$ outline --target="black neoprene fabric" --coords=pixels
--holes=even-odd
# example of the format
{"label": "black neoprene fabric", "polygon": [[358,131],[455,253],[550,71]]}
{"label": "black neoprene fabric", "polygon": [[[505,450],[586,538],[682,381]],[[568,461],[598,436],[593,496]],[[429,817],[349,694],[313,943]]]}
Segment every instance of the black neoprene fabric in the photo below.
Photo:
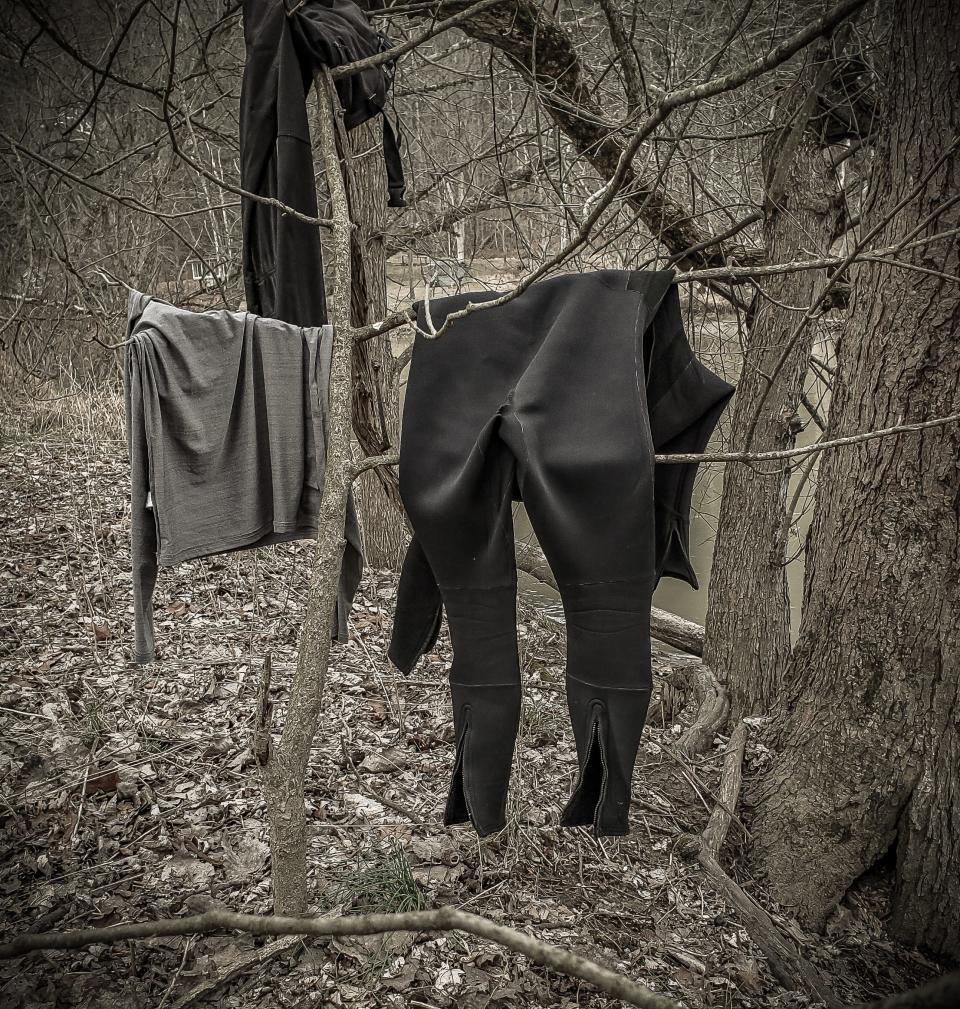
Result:
{"label": "black neoprene fabric", "polygon": [[[687,549],[690,501],[696,465],[654,465],[654,452],[702,451],[733,389],[698,361],[686,341],[672,272],[607,271],[561,276],[532,286],[512,302],[459,319],[439,340],[417,334],[403,415],[399,487],[415,534],[402,569],[390,658],[404,672],[436,641],[443,606],[446,610],[454,654],[450,675],[457,749],[444,823],[471,822],[481,835],[502,829],[521,698],[516,631],[516,574],[511,501],[521,499],[560,589],[567,625],[567,700],[578,752],[580,774],[560,821],[565,825],[591,825],[600,836],[627,833],[631,778],[651,689],[649,618],[652,592],[663,573],[696,584]],[[496,298],[494,291],[431,300],[430,315],[435,327],[468,302]],[[426,330],[426,312],[419,305],[418,327]]]}
{"label": "black neoprene fabric", "polygon": [[[350,0],[285,0],[293,13],[287,14],[284,0],[243,0],[243,21],[246,52],[240,107],[241,186],[259,196],[273,198],[313,218],[318,213],[306,99],[316,71],[322,66],[332,68],[376,54],[389,42],[373,30],[364,12]],[[259,200],[242,198],[243,268],[248,311],[308,327],[326,324],[326,314],[319,229]],[[393,70],[385,64],[336,81],[347,130],[382,112]],[[384,145],[390,206],[403,207],[404,180],[395,136],[384,114]]]}

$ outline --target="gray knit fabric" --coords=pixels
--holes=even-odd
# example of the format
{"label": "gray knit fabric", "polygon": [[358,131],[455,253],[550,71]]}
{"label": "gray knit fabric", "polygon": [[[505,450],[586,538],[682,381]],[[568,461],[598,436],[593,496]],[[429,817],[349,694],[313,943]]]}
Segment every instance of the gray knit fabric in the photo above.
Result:
{"label": "gray knit fabric", "polygon": [[[155,658],[152,599],[158,568],[209,555],[315,536],[325,468],[325,442],[332,327],[304,328],[251,314],[220,311],[193,313],[132,291],[128,303],[128,338],[125,366],[126,425],[131,469],[131,545],[135,615],[134,660],[143,664]],[[352,495],[348,502],[345,551],[332,633],[339,641],[347,640],[347,614],[362,573],[361,539]]]}

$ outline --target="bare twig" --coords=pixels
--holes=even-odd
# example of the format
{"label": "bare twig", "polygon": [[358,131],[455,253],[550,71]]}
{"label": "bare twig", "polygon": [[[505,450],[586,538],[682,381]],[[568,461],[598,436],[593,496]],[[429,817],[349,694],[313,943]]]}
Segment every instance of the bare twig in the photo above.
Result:
{"label": "bare twig", "polygon": [[167,82],[161,98],[161,116],[167,128],[168,136],[173,153],[199,175],[215,184],[222,189],[250,200],[274,207],[290,217],[308,224],[329,228],[334,226],[334,221],[305,214],[293,207],[285,204],[275,198],[263,196],[228,182],[209,170],[189,155],[180,147],[171,113],[171,98],[176,72],[176,52],[180,5],[179,1],[174,8],[173,23]]}
{"label": "bare twig", "polygon": [[460,24],[485,9],[501,2],[501,0],[479,0],[467,8],[443,20],[436,22],[427,29],[410,39],[378,54],[333,68],[329,72],[332,79],[337,80],[354,74],[368,68],[377,66],[387,62],[395,61],[407,53],[417,48],[433,37]]}
{"label": "bare twig", "polygon": [[859,444],[881,438],[939,427],[960,422],[960,414],[954,414],[928,421],[895,425],[887,428],[826,440],[820,440],[810,445],[788,449],[757,452],[735,451],[731,452],[666,454],[654,456],[657,463],[725,463],[730,462],[751,463],[769,461],[781,461],[810,455],[841,447]]}
{"label": "bare twig", "polygon": [[[828,256],[782,263],[743,267],[729,266],[686,271],[675,275],[674,283],[681,284],[714,281],[728,281],[734,283],[748,283],[762,278],[812,270],[831,269],[848,266],[853,262],[895,254],[906,248],[915,248],[955,237],[956,231],[952,229],[913,241],[906,246],[901,242],[896,245],[872,250],[862,248],[851,260],[850,256]],[[415,322],[415,314],[411,306],[397,311],[379,321],[355,330],[354,337],[359,340],[369,339],[386,331]],[[516,296],[523,291],[510,291],[505,294],[503,300],[497,299],[469,305],[472,313],[495,307]]]}
{"label": "bare twig", "polygon": [[621,190],[627,178],[633,160],[642,144],[671,113],[681,107],[735,89],[781,65],[816,39],[829,32],[864,5],[867,0],[843,0],[827,13],[787,39],[765,55],[721,77],[709,80],[699,85],[671,92],[662,98],[622,151],[616,169],[599,192],[577,233],[554,255],[519,281],[512,290],[497,298],[481,303],[469,302],[464,308],[448,314],[441,327],[428,335],[432,337],[442,336],[454,322],[481,309],[489,309],[503,305],[517,297],[538,280],[546,276],[586,243],[600,219]]}
{"label": "bare twig", "polygon": [[[786,341],[779,357],[770,372],[763,375],[764,387],[762,394],[758,397],[745,437],[745,445],[748,450],[763,411],[764,405],[777,377],[789,359],[793,349],[807,325],[817,316],[819,308],[834,288],[841,282],[847,271],[862,255],[865,245],[879,235],[896,215],[918,196],[955,149],[960,141],[956,140],[944,150],[931,167],[918,182],[880,221],[855,243],[854,247],[839,263],[825,286]],[[883,254],[875,249],[871,254],[875,256]]]}
{"label": "bare twig", "polygon": [[[0,132],[0,138],[15,150],[60,176],[80,186],[145,215],[161,220],[167,221],[190,217],[216,210],[223,209],[226,205],[206,206],[184,211],[169,213],[160,211],[148,206],[134,197],[111,192],[64,168],[39,153],[25,146],[6,133]],[[317,219],[308,219],[309,223],[324,223]],[[294,213],[292,209],[279,205],[279,209],[289,209]]]}

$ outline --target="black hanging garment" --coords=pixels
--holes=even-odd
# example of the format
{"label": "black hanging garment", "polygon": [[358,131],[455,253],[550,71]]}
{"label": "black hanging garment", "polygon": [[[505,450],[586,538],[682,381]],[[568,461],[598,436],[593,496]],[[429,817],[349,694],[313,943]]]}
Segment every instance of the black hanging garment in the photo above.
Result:
{"label": "black hanging garment", "polygon": [[[246,56],[240,106],[241,185],[246,191],[274,199],[312,218],[318,214],[306,100],[315,72],[322,66],[334,68],[389,49],[389,40],[374,30],[360,7],[347,0],[244,0],[243,15]],[[299,220],[273,206],[246,197],[242,200],[243,268],[247,305],[251,313],[306,326],[325,324],[326,313],[319,228]],[[394,68],[383,63],[335,82],[347,130],[383,112]],[[404,180],[395,135],[384,113],[383,123],[390,206],[403,207]]]}
{"label": "black hanging garment", "polygon": [[[501,829],[521,702],[516,632],[516,585],[511,502],[521,499],[558,583],[567,623],[567,699],[579,756],[579,778],[561,819],[564,825],[592,824],[598,835],[626,834],[632,773],[651,690],[649,619],[652,592],[664,573],[697,584],[688,553],[689,511],[696,465],[654,465],[654,452],[702,452],[733,389],[699,362],[686,342],[673,272],[607,271],[563,276],[534,285],[511,302],[460,319],[438,340],[417,334],[403,415],[399,487],[415,533],[402,569],[390,658],[404,672],[436,641],[443,601],[455,654],[450,674],[457,749],[444,823],[471,822],[481,835]],[[432,300],[429,306],[434,327],[465,304],[499,296],[484,292]],[[419,305],[418,327],[426,330],[426,312]]]}

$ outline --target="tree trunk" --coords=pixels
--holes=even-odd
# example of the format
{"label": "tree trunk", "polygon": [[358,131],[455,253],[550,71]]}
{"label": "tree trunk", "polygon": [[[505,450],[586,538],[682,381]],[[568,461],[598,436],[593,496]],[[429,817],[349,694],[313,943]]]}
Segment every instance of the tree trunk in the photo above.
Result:
{"label": "tree trunk", "polygon": [[[800,638],[791,661],[773,768],[760,787],[754,842],[776,896],[809,924],[820,925],[851,883],[895,844],[896,875],[891,926],[901,940],[957,956],[960,950],[960,427],[955,424],[925,432],[871,441],[824,457],[819,476],[816,519],[810,538]],[[915,269],[864,261],[855,271],[851,314],[841,343],[830,425],[832,437],[960,412],[960,296],[955,279],[960,267],[955,236],[903,251],[897,259]],[[960,164],[955,145],[960,129],[960,77],[956,70],[956,40],[960,35],[960,8],[951,0],[914,0],[894,6],[886,79],[887,121],[879,139],[863,221],[866,229],[890,219],[881,236],[886,244],[960,227]]]}
{"label": "tree trunk", "polygon": [[[351,313],[351,223],[335,137],[336,98],[332,85],[320,83],[318,131],[334,221],[329,244],[335,279],[328,301],[329,319],[334,328],[330,370],[326,468],[319,512],[316,548],[299,638],[297,660],[279,744],[261,755],[266,810],[269,824],[274,908],[277,915],[302,915],[308,907],[307,825],[304,792],[311,748],[318,728],[331,644],[330,620],[335,607],[345,542],[344,527],[349,489],[354,475],[351,454],[351,393],[354,353]],[[267,707],[268,682],[262,682],[263,705],[258,730],[269,738]]]}
{"label": "tree trunk", "polygon": [[[387,315],[385,230],[386,224],[386,183],[381,143],[381,125],[378,118],[350,131],[353,217],[358,229],[359,249],[363,270],[366,301],[363,318],[353,320],[358,325]],[[389,334],[370,339],[358,352],[365,359],[355,362],[367,375],[353,384],[355,397],[373,398],[356,413],[374,420],[375,430],[369,432],[369,440],[376,439],[376,443],[363,446],[368,453],[385,452],[388,444],[396,448],[399,443],[399,390],[392,364],[393,358]],[[365,559],[370,566],[399,570],[408,537],[397,494],[389,494],[384,485],[384,473],[366,472],[357,480],[358,506],[364,540]]]}
{"label": "tree trunk", "polygon": [[[790,470],[777,464],[727,467],[710,581],[710,603],[705,624],[704,660],[728,686],[733,719],[767,710],[778,696],[790,651],[790,611],[786,572],[788,545],[787,498]],[[770,375],[803,316],[794,306],[808,306],[827,283],[821,273],[807,271],[770,278],[757,295],[732,415],[731,446],[743,447],[759,408],[750,448],[757,451],[792,448],[800,428],[798,411],[817,325],[812,322],[801,332],[760,408]],[[764,234],[768,259],[785,263],[798,255],[828,256],[837,218],[837,181],[827,153],[810,133],[804,130],[791,157],[775,140],[775,153],[791,160],[782,166],[766,157],[765,175],[783,178],[775,187],[784,195],[769,192]]]}

